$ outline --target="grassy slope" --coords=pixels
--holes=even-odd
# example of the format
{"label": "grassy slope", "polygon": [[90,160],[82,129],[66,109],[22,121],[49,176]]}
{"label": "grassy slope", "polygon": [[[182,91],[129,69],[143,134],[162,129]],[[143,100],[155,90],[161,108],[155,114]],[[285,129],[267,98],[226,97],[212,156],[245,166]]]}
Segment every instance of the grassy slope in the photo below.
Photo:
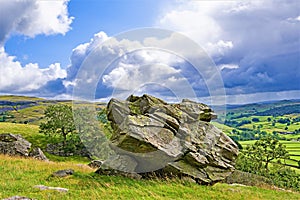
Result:
{"label": "grassy slope", "polygon": [[[279,120],[277,119],[284,118],[288,118],[292,119],[298,116],[299,115],[285,115],[283,116],[276,117],[268,116],[257,116],[245,117],[237,119],[235,120],[239,122],[243,120],[250,120],[250,122],[253,118],[257,118],[261,121],[253,123],[255,122],[250,123],[252,124],[247,124],[240,127],[241,128],[248,128],[252,129],[254,124],[257,128],[257,126],[262,125],[261,131],[265,131],[269,133],[272,133],[273,131],[282,132],[290,131],[292,132],[300,128],[300,124],[299,122],[293,123],[290,125],[288,127],[288,131],[284,129],[288,126],[286,124],[277,123],[273,126],[272,127],[272,122],[268,122],[267,119],[269,117],[273,120],[274,119]],[[295,137],[300,137],[300,135],[295,135]]]}
{"label": "grassy slope", "polygon": [[47,137],[42,134],[39,134],[39,127],[36,125],[22,124],[18,124],[6,122],[2,122],[1,124],[0,122],[0,133],[6,133],[19,134],[21,135],[30,142],[34,144],[36,146],[41,148],[45,148],[47,143],[49,142]]}
{"label": "grassy slope", "polygon": [[9,95],[0,95],[0,100],[5,101],[14,101],[12,102],[21,101],[32,101],[43,100],[42,98],[34,97],[21,96]]}
{"label": "grassy slope", "polygon": [[[0,186],[0,198],[4,198],[16,195],[26,196],[37,199],[130,199],[225,199],[231,200],[240,199],[254,200],[263,199],[279,199],[299,199],[299,193],[283,191],[279,191],[254,187],[235,186],[223,184],[217,184],[213,186],[200,186],[196,184],[177,180],[160,181],[152,180],[141,180],[139,181],[121,177],[113,177],[101,176],[94,174],[92,169],[82,165],[77,165],[70,163],[45,162],[28,159],[16,158],[0,155],[0,175],[1,179]],[[50,176],[55,170],[71,168],[75,170],[75,174],[69,177],[63,178],[55,178]],[[62,187],[70,189],[68,193],[62,193],[54,191],[40,191],[32,186],[41,184],[54,187]]]}
{"label": "grassy slope", "polygon": [[212,121],[214,122],[210,122],[219,129],[223,131],[224,133],[229,134],[231,133],[234,128],[228,126],[215,121]]}
{"label": "grassy slope", "polygon": [[[79,166],[74,163],[86,163],[87,161],[75,157],[63,158],[52,156],[50,160],[61,161],[47,163],[28,159],[12,158],[0,155],[0,198],[16,195],[20,195],[29,196],[38,199],[115,199],[119,198],[128,199],[220,199],[299,199],[299,194],[265,189],[253,187],[232,186],[224,184],[218,184],[212,187],[201,186],[194,184],[184,182],[172,181],[138,181],[117,177],[108,177],[95,175],[90,168]],[[20,134],[36,146],[43,148],[49,142],[49,138],[38,133],[38,126],[25,124],[0,123],[0,133],[10,132],[11,133]],[[48,105],[55,102],[45,102],[36,106],[22,110],[17,113],[15,113],[17,120],[26,120],[32,118],[39,118],[42,114],[43,109]],[[50,186],[57,186],[69,188],[70,192],[66,194],[62,193],[45,191],[40,191],[31,187],[40,184],[44,184]],[[53,171],[66,168],[73,168],[76,172],[73,176],[63,179],[48,177]],[[0,97],[0,100],[22,101],[23,100],[42,100],[37,98],[17,97],[5,96],[7,97]],[[233,128],[215,123],[215,125],[228,134]],[[72,102],[59,102],[69,104]]]}

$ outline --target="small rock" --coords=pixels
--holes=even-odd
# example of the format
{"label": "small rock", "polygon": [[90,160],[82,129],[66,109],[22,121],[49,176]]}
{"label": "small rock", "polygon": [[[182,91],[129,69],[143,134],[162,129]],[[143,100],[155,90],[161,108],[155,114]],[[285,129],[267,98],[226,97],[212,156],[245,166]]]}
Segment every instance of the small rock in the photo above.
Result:
{"label": "small rock", "polygon": [[102,165],[104,161],[100,160],[95,160],[91,161],[88,165],[89,167],[94,168],[100,168]]}
{"label": "small rock", "polygon": [[52,176],[57,177],[65,177],[73,174],[74,172],[74,170],[72,169],[67,169],[63,170],[60,170],[53,173]]}
{"label": "small rock", "polygon": [[29,156],[34,158],[40,160],[48,161],[47,157],[46,157],[40,148],[34,148],[29,154]]}
{"label": "small rock", "polygon": [[235,183],[233,183],[229,185],[234,186],[249,187],[247,185]]}
{"label": "small rock", "polygon": [[37,188],[41,190],[53,190],[61,192],[68,192],[69,189],[65,188],[57,187],[51,187],[43,185],[37,185],[33,187],[36,188]]}
{"label": "small rock", "polygon": [[2,199],[5,200],[34,200],[31,198],[20,196],[13,196],[8,198]]}

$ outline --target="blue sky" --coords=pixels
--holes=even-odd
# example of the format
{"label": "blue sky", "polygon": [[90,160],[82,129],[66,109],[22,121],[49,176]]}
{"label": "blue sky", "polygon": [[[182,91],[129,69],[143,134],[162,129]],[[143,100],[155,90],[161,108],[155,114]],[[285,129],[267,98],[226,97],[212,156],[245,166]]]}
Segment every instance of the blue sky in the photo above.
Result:
{"label": "blue sky", "polygon": [[[69,15],[75,18],[71,25],[71,30],[64,35],[58,34],[47,36],[43,34],[38,35],[33,38],[28,38],[23,35],[13,35],[5,44],[6,51],[11,55],[17,56],[19,61],[25,64],[29,62],[38,62],[42,67],[46,67],[54,62],[60,62],[64,66],[68,65],[72,49],[81,43],[88,42],[96,32],[104,31],[109,35],[114,35],[127,30],[139,27],[145,27],[152,26],[154,23],[164,2],[160,0],[146,1],[135,0],[131,1],[113,0],[103,0],[99,1],[95,0],[71,0],[68,4],[68,9]],[[45,46],[48,48],[40,49]]]}
{"label": "blue sky", "polygon": [[[4,0],[0,2],[0,94],[9,94],[38,96],[50,98],[77,98],[73,92],[75,86],[93,81],[98,85],[93,95],[96,99],[105,100],[115,95],[123,97],[132,92],[138,94],[146,92],[171,100],[180,92],[180,97],[192,98],[186,88],[190,87],[199,99],[206,101],[210,95],[224,95],[223,89],[227,96],[227,103],[243,103],[279,99],[294,99],[300,97],[300,4],[299,0],[225,1],[207,1],[115,0],[73,0],[41,1],[31,0],[27,1]],[[188,54],[189,48],[184,41],[177,41],[176,33],[182,34],[197,43],[205,52],[206,57],[211,58],[216,66],[203,66],[198,74],[190,63],[180,57],[180,55],[197,56]],[[111,57],[119,56],[119,60],[108,68],[102,76],[92,77],[94,68],[82,62],[95,54],[98,60],[93,62],[101,63]],[[148,38],[139,41],[133,30],[146,27],[152,27],[169,30],[175,33],[159,38],[150,39],[152,33],[146,34]],[[149,43],[160,50],[143,50],[126,55],[121,54],[136,46],[140,48],[149,47]],[[127,42],[116,39],[125,32],[130,34]],[[210,73],[220,75],[222,82],[214,76],[208,77]],[[170,49],[175,53],[164,53],[163,48]],[[80,70],[89,76],[77,75]]]}

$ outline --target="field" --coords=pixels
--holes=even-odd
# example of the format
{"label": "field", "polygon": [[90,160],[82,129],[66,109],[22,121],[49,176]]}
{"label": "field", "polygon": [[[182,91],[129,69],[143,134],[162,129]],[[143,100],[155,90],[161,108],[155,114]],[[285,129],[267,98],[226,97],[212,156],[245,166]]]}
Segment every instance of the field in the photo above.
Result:
{"label": "field", "polygon": [[285,164],[292,167],[298,171],[300,167],[298,163],[300,162],[300,100],[292,100],[290,101],[269,102],[265,103],[253,104],[237,106],[228,106],[226,113],[222,113],[218,119],[212,123],[232,138],[244,146],[248,144],[253,144],[257,140],[262,137],[269,135],[276,137],[282,143],[285,145],[290,155],[290,159],[285,160]]}
{"label": "field", "polygon": [[[295,169],[299,169],[296,171],[300,172],[300,167],[298,163],[300,160],[300,144],[299,142],[289,141],[281,141],[279,142],[285,145],[288,152],[289,152],[290,158],[290,159],[285,160],[285,163],[289,165]],[[240,143],[244,148],[247,145],[253,144],[256,142],[253,140],[251,141],[240,141]]]}
{"label": "field", "polygon": [[[94,173],[95,170],[87,167],[88,159],[78,156],[62,157],[45,153],[51,162],[45,162],[29,159],[0,155],[0,199],[15,195],[26,196],[36,199],[144,199],[234,199],[276,199],[299,199],[299,193],[276,189],[268,185],[257,187],[237,185],[230,185],[223,183],[219,183],[212,186],[201,186],[187,181],[179,180],[134,180],[122,177],[112,176],[101,176]],[[0,118],[2,121],[0,124],[0,133],[7,133],[20,134],[35,146],[45,150],[47,144],[58,141],[58,138],[49,137],[39,133],[39,124],[43,119],[44,111],[47,106],[58,103],[71,105],[72,101],[54,101],[31,97],[11,96],[2,96],[0,99]],[[265,131],[269,134],[273,134],[274,130],[279,132],[296,131],[300,127],[298,122],[290,123],[286,131],[287,124],[277,123],[272,127],[272,122],[267,119],[271,117],[277,121],[282,118],[296,119],[300,114],[286,114],[277,116],[265,115],[267,116],[253,115],[243,116],[232,119],[238,123],[247,120],[251,121],[251,124],[246,124],[239,127],[233,127],[223,124],[218,121],[211,122],[230,136],[245,129]],[[300,135],[296,134],[281,134],[279,135],[286,138],[280,141],[285,144],[291,156],[286,164],[297,167],[300,159],[300,142],[295,141]],[[75,170],[75,174],[69,177],[63,178],[55,178],[50,176],[54,171],[71,168]],[[52,191],[41,191],[33,187],[40,184],[48,186],[69,188],[69,192],[63,193]],[[239,115],[244,112],[247,113],[244,106],[241,111],[237,110],[229,110],[231,117]],[[243,146],[256,142],[252,141],[239,141]],[[97,109],[104,107],[100,103],[95,105]],[[263,112],[253,105],[251,109],[255,108],[257,112]],[[258,118],[258,122],[253,122],[252,118]],[[263,111],[269,111],[264,104]]]}
{"label": "field", "polygon": [[[208,199],[240,200],[245,199],[250,200],[269,199],[278,200],[285,199],[294,200],[299,199],[299,193],[263,188],[243,186],[237,185],[217,184],[213,186],[201,186],[191,182],[176,180],[166,180],[162,181],[154,180],[139,180],[139,181],[121,177],[115,177],[101,176],[93,173],[93,170],[84,165],[80,165],[69,162],[45,162],[20,158],[16,158],[0,155],[0,174],[1,178],[0,187],[0,199],[16,195],[29,197],[37,199],[57,199],[61,200],[68,199],[136,199]],[[74,175],[64,178],[56,178],[50,176],[55,170],[73,168],[75,171]],[[47,190],[41,191],[35,188],[34,185],[43,185],[55,187],[61,187],[69,189],[68,193]]]}

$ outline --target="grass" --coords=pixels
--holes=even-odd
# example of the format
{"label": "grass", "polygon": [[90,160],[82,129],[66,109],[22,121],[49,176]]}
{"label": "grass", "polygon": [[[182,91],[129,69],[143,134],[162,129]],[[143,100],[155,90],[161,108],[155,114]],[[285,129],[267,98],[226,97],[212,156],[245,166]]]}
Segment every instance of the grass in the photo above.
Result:
{"label": "grass", "polygon": [[[285,191],[273,190],[269,188],[264,188],[222,184],[220,183],[213,186],[202,186],[185,181],[173,180],[166,180],[162,181],[154,180],[134,180],[122,177],[110,176],[101,176],[92,172],[94,171],[84,165],[80,165],[67,162],[60,163],[52,162],[46,162],[28,159],[0,155],[0,175],[1,179],[0,186],[0,198],[5,198],[16,195],[29,197],[37,199],[57,199],[61,200],[68,199],[222,199],[226,200],[245,199],[249,200],[268,199],[272,199],[276,200],[283,199],[299,199],[299,193]],[[64,178],[56,178],[50,176],[55,170],[73,168],[75,171],[74,175]],[[63,193],[52,191],[41,191],[33,187],[40,184],[48,186],[69,188],[69,192]]]}
{"label": "grass", "polygon": [[[58,104],[62,104],[66,105],[73,106],[73,102],[70,100],[63,101],[47,100],[40,100],[37,98],[32,98],[32,100],[30,97],[22,99],[22,97],[16,97],[14,100],[14,97],[11,101],[15,102],[22,101],[28,101],[31,99],[31,101],[35,101],[36,103],[35,105],[31,105],[28,107],[20,109],[21,108],[17,108],[17,110],[13,110],[7,111],[6,120],[4,121],[9,122],[25,124],[31,124],[38,125],[43,121],[44,113],[47,107],[51,105]],[[96,109],[97,110],[101,109],[106,106],[104,105],[106,104],[100,103],[77,102],[76,102],[75,106],[80,107],[92,107]],[[0,101],[1,99],[2,98],[8,100],[7,96],[0,96]]]}
{"label": "grass", "polygon": [[228,126],[215,121],[210,122],[219,129],[223,131],[224,133],[229,134],[231,133],[234,128]]}
{"label": "grass", "polygon": [[42,98],[34,97],[23,96],[9,95],[4,95],[2,96],[1,94],[0,99],[2,101],[10,101],[14,102],[19,101],[34,101],[43,100]]}
{"label": "grass", "polygon": [[[250,124],[246,124],[240,127],[241,128],[246,128],[253,129],[253,125],[255,125],[257,127],[260,125],[262,125],[261,131],[265,131],[268,133],[273,133],[273,131],[280,132],[292,132],[299,129],[300,127],[300,122],[292,123],[288,126],[286,124],[282,124],[277,122],[273,127],[272,125],[272,121],[269,122],[267,119],[270,118],[273,120],[278,120],[281,118],[288,118],[292,119],[297,117],[300,115],[294,115],[296,114],[293,115],[285,115],[276,117],[268,116],[258,116],[252,115],[254,116],[240,118],[235,120],[235,121],[240,122],[244,120],[250,120],[250,121],[254,118],[258,118],[259,120],[259,122],[253,122]],[[288,130],[285,130],[286,127],[288,127]],[[296,136],[300,137],[300,134]]]}
{"label": "grass", "polygon": [[22,135],[24,138],[33,144],[37,147],[39,147],[43,149],[45,148],[50,139],[44,135],[39,133],[39,128],[37,125],[23,124],[19,124],[6,122],[2,122],[1,124],[0,122],[0,133],[9,133]]}
{"label": "grass", "polygon": [[18,123],[24,123],[24,122],[37,125],[39,124],[44,115],[44,112],[47,106],[51,104],[43,104],[45,103],[26,108],[16,111],[10,111],[10,115],[11,114],[15,117],[8,120],[11,122],[14,121]]}
{"label": "grass", "polygon": [[[271,189],[271,186],[255,187],[242,186],[219,183],[213,186],[202,186],[182,180],[134,180],[122,177],[111,176],[102,176],[95,174],[93,169],[88,168],[85,164],[89,162],[88,159],[76,156],[66,157],[55,156],[45,153],[51,161],[45,162],[29,159],[0,155],[0,199],[15,195],[26,196],[36,199],[58,199],[62,200],[67,199],[231,199],[254,199],[299,199],[299,193],[290,192]],[[41,120],[45,107],[51,104],[58,103],[71,105],[72,101],[45,101],[39,98],[8,96],[1,96],[0,100],[17,101],[40,101],[37,105],[17,111],[12,111],[14,118],[9,120],[14,120],[21,123],[27,121],[31,124],[0,123],[0,133],[12,133],[21,135],[35,146],[45,149],[47,143],[50,143],[52,139],[38,132],[38,125]],[[278,123],[273,127],[268,123],[266,123],[268,116],[262,116],[257,124],[263,125],[262,131],[270,129],[270,133],[274,130],[283,130],[285,126]],[[32,186],[41,184],[56,187],[64,187],[69,189],[69,193],[63,193],[52,191],[40,191]],[[63,178],[55,178],[50,176],[54,171],[71,168],[75,170],[75,174],[69,177]],[[294,154],[292,159],[300,159],[300,152],[298,143],[287,142],[289,152]],[[233,128],[215,122],[211,122],[220,129],[229,134]],[[300,123],[292,125],[300,128]],[[104,105],[96,104],[97,108]],[[288,131],[292,130],[291,125]],[[252,141],[248,143],[253,143],[256,141]]]}

